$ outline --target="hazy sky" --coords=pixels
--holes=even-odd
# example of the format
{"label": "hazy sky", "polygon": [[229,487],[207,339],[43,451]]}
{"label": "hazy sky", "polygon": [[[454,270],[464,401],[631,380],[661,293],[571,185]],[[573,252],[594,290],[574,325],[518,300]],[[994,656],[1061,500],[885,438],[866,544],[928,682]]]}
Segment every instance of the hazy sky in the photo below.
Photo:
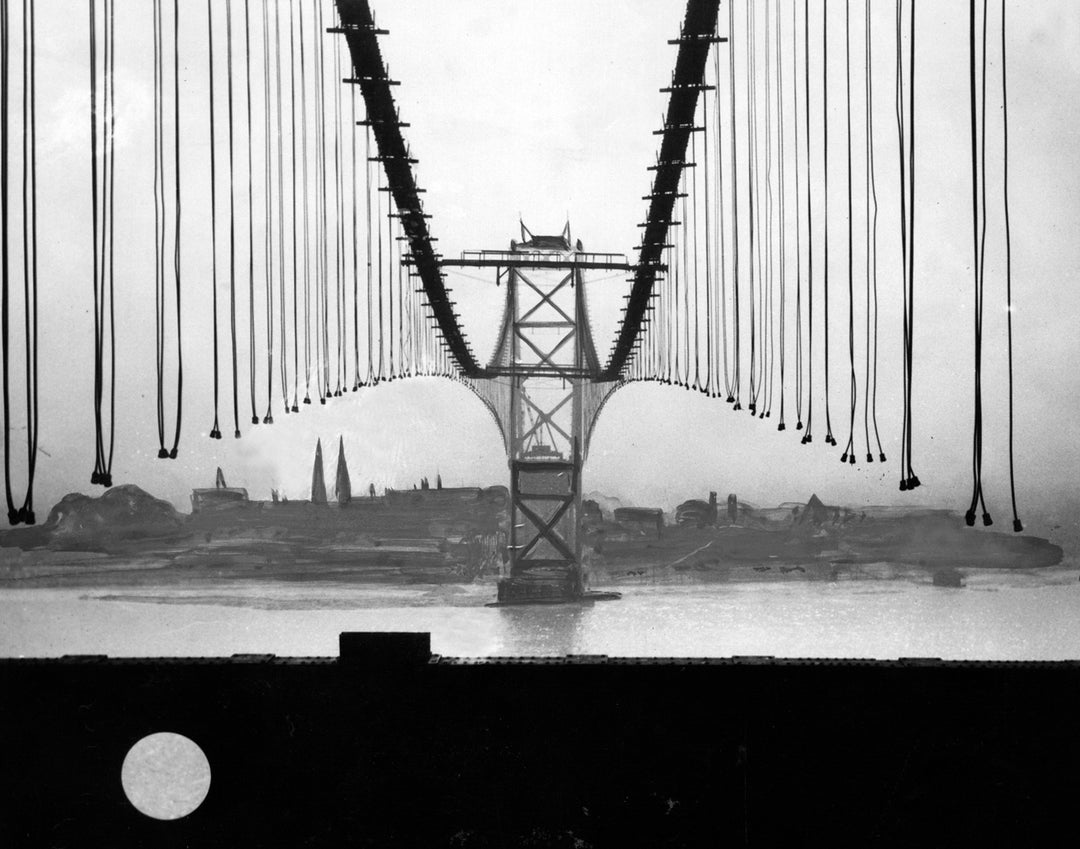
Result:
{"label": "hazy sky", "polygon": [[[504,247],[516,234],[519,213],[534,232],[560,232],[567,215],[587,249],[633,253],[666,96],[657,91],[670,80],[682,1],[547,0],[544,4],[487,0],[397,0],[374,4],[398,97],[441,251]],[[186,508],[190,487],[212,485],[214,466],[261,498],[275,485],[292,497],[305,497],[316,435],[333,442],[343,433],[356,488],[408,485],[439,470],[450,485],[506,483],[506,461],[498,433],[485,408],[460,386],[432,379],[394,383],[277,419],[273,427],[246,428],[242,440],[212,441],[209,278],[206,4],[182,0],[185,323],[185,428],[178,462],[158,461],[154,406],[151,3],[118,0],[118,350],[117,483],[133,482]],[[603,411],[586,470],[585,488],[665,507],[713,489],[761,502],[806,498],[815,490],[827,501],[890,503],[910,499],[897,491],[900,429],[900,301],[898,159],[894,104],[893,2],[873,2],[881,310],[879,420],[889,464],[849,468],[838,461],[847,433],[846,333],[833,334],[832,419],[841,448],[826,448],[818,360],[814,446],[801,446],[796,432],[777,433],[776,426],[685,390],[646,385],[623,388]],[[1075,104],[1080,100],[1080,12],[1069,0],[1008,4],[1018,492],[1022,511],[1076,496],[1079,384],[1076,368],[1080,292],[1075,284],[1080,161]],[[915,469],[925,485],[914,498],[965,509],[970,486],[972,257],[967,68],[967,2],[946,0],[918,4],[918,181],[916,297]],[[65,492],[89,489],[93,465],[91,257],[86,3],[70,0],[38,2],[42,328],[41,449],[36,496],[40,515]],[[1008,525],[1004,375],[1004,285],[1002,253],[992,240],[988,261],[985,372],[987,498],[998,523]],[[484,355],[493,339],[503,291],[482,280],[452,277],[467,329]],[[846,312],[845,187],[841,177],[830,186],[835,286]],[[618,280],[594,285],[597,345],[605,355],[614,326],[601,307],[625,291]],[[829,3],[830,78],[842,85],[844,3]],[[829,119],[836,137],[843,131],[842,87],[830,92]],[[820,44],[822,1],[811,0],[811,36]],[[854,48],[861,50],[862,3],[852,3]],[[989,154],[1001,150],[996,112],[990,116]],[[820,134],[822,112],[816,91],[812,132]],[[1000,233],[1000,209],[993,206],[990,233]],[[999,170],[991,171],[991,192],[1000,191]],[[842,147],[830,147],[839,174]],[[864,254],[856,244],[856,275]],[[781,0],[788,23],[792,2]]]}

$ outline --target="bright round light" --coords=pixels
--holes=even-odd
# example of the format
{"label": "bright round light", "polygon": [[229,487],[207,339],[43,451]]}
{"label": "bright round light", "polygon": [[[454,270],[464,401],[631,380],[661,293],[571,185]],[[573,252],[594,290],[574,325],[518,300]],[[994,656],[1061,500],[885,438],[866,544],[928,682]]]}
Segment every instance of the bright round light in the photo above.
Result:
{"label": "bright round light", "polygon": [[127,798],[136,809],[147,816],[161,820],[175,820],[190,814],[200,806],[208,794],[211,779],[209,762],[200,747],[187,737],[171,732],[161,732],[144,737],[130,749],[124,760],[121,772],[122,785]]}

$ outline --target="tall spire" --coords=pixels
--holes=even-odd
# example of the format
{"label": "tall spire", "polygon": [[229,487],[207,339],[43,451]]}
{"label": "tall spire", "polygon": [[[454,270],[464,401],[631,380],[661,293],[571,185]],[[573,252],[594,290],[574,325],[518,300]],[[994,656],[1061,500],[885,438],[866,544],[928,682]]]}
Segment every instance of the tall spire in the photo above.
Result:
{"label": "tall spire", "polygon": [[338,503],[342,505],[347,504],[351,501],[351,483],[344,453],[343,438],[339,436],[339,451],[336,470],[335,491],[335,497]]}
{"label": "tall spire", "polygon": [[321,444],[321,440],[317,440],[317,444],[312,477],[311,496],[311,502],[315,504],[326,504],[327,500]]}

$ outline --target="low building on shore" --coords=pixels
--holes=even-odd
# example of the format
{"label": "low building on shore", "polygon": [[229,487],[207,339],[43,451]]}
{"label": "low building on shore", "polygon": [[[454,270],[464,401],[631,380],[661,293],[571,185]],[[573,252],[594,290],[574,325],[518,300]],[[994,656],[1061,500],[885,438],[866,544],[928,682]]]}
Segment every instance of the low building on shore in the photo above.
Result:
{"label": "low building on shore", "polygon": [[615,509],[613,517],[616,524],[627,530],[652,533],[654,530],[658,539],[662,536],[664,521],[663,510],[656,508],[642,508],[623,507]]}
{"label": "low building on shore", "polygon": [[222,469],[218,466],[214,488],[193,489],[191,497],[193,514],[203,511],[226,508],[248,503],[249,499],[247,489],[227,486]]}

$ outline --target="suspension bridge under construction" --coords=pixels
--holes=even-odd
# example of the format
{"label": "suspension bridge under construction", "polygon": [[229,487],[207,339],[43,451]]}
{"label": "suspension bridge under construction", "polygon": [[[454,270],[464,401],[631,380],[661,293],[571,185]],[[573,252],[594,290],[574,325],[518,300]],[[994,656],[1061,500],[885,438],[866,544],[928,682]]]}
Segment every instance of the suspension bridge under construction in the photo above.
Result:
{"label": "suspension bridge under construction", "polygon": [[[184,392],[184,349],[213,347],[213,386],[210,437],[219,440],[396,379],[438,375],[462,383],[487,407],[501,431],[510,470],[511,521],[509,574],[499,583],[499,604],[544,603],[589,598],[581,542],[582,473],[597,419],[614,392],[630,383],[650,381],[703,394],[814,450],[835,450],[842,465],[883,464],[903,492],[920,487],[915,457],[920,430],[911,387],[920,377],[914,342],[920,287],[916,272],[918,95],[933,91],[917,84],[919,15],[914,0],[894,0],[895,28],[871,27],[870,0],[688,0],[683,20],[672,22],[673,71],[662,90],[668,99],[649,176],[634,255],[586,249],[567,221],[558,233],[535,233],[522,221],[507,246],[468,245],[455,256],[440,252],[436,211],[427,209],[394,90],[410,81],[393,79],[379,45],[385,35],[368,0],[153,1],[153,138],[153,186],[118,183],[116,0],[87,0],[91,198],[72,198],[92,215],[93,263],[77,286],[92,306],[94,485],[111,486],[116,439],[116,337],[124,326],[125,287],[148,286],[145,273],[131,274],[116,238],[116,205],[152,195],[154,214],[154,322],[158,458],[177,458],[193,405]],[[9,523],[34,523],[33,488],[38,452],[38,328],[50,322],[50,304],[38,300],[39,180],[52,179],[38,164],[37,29],[33,0],[2,0],[3,387],[5,480]],[[969,58],[971,196],[956,207],[972,217],[974,392],[969,525],[993,523],[983,492],[982,356],[988,204],[1004,210],[1004,244],[1009,250],[1006,35],[1005,10],[971,0]],[[474,351],[446,276],[461,268],[489,276],[504,306],[493,352]],[[609,349],[595,338],[589,295],[595,275],[623,275],[629,287]],[[195,114],[208,123],[209,202],[193,205],[182,163]],[[184,265],[181,222],[186,215],[210,219],[211,279],[194,281]],[[1015,531],[1020,532],[1012,459],[1012,256],[1007,265],[1008,339],[985,340],[1008,353],[1009,489]],[[987,115],[1004,137],[1003,197],[987,198]],[[885,322],[903,325],[900,373],[879,368],[878,330]],[[885,181],[899,189],[899,233],[879,229],[877,187]],[[212,301],[213,323],[197,340],[183,333],[183,318],[193,299]],[[900,384],[904,412],[898,421],[878,421],[878,381]],[[205,60],[209,90],[192,95],[182,86],[182,65]],[[181,55],[180,27],[203,30],[206,49],[198,58]],[[879,311],[879,285],[903,291],[902,315]],[[901,267],[878,268],[878,243],[899,240]],[[895,125],[875,125],[873,103],[895,102]],[[899,156],[875,157],[875,141],[888,132],[898,142]],[[13,419],[26,416],[26,461],[18,460]],[[901,457],[886,457],[881,430],[900,432]],[[830,336],[846,340],[847,361],[829,363]],[[873,51],[887,52],[893,78],[881,80]],[[829,49],[843,51],[844,76],[830,75]],[[988,85],[988,56],[1000,69],[1000,88]],[[846,191],[846,209],[836,210],[837,185]]]}

